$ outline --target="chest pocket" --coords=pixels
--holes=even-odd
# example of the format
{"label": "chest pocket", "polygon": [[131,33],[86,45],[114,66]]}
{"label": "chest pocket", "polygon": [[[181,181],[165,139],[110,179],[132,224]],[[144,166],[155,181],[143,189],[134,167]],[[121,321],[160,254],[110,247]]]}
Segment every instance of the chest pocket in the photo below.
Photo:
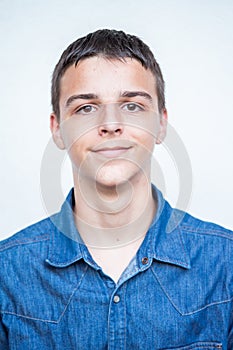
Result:
{"label": "chest pocket", "polygon": [[221,343],[211,342],[196,342],[198,343],[193,343],[189,345],[179,347],[171,348],[165,348],[159,350],[211,350],[222,349],[222,345]]}

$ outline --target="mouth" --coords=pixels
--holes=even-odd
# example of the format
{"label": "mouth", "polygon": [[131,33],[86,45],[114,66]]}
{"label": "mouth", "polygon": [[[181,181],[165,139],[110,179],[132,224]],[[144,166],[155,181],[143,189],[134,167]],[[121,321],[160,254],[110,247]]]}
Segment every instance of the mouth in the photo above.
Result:
{"label": "mouth", "polygon": [[94,152],[101,155],[107,158],[113,158],[118,157],[127,152],[131,147],[127,148],[122,148],[118,147],[120,148],[105,148]]}
{"label": "mouth", "polygon": [[107,158],[114,158],[122,156],[124,154],[131,149],[132,149],[133,145],[131,143],[127,142],[128,143],[117,145],[112,144],[110,145],[101,145],[97,147],[92,150],[94,153],[98,154]]}

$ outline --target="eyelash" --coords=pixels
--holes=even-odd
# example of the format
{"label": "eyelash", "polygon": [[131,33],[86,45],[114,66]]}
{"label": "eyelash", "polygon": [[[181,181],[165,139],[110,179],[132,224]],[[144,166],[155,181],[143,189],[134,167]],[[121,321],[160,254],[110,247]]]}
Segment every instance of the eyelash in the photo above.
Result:
{"label": "eyelash", "polygon": [[[136,111],[143,111],[144,109],[140,104],[133,102],[129,102],[125,104],[124,103],[123,107],[132,105],[136,107],[137,110]],[[133,111],[134,113],[135,111],[135,110]]]}
{"label": "eyelash", "polygon": [[[145,108],[141,105],[137,103],[133,102],[127,102],[122,105],[121,108],[124,109],[124,107],[130,106],[130,105],[135,107],[137,109],[132,111],[131,111],[127,109],[128,112],[136,112],[145,110]],[[92,111],[85,113],[85,108],[90,107],[95,109],[96,112],[97,106],[91,105],[92,104],[87,104],[85,105],[84,105],[75,110],[75,114],[88,114],[94,112]]]}
{"label": "eyelash", "polygon": [[[89,107],[96,108],[94,109],[98,108],[90,104],[86,104],[88,105],[82,105],[84,106],[77,108],[79,109],[75,110],[75,114],[79,114],[81,112],[82,113],[83,111],[83,114],[87,114],[89,114],[87,113],[89,112],[85,113],[84,109],[85,111],[85,108]],[[90,111],[89,113],[91,113]]]}

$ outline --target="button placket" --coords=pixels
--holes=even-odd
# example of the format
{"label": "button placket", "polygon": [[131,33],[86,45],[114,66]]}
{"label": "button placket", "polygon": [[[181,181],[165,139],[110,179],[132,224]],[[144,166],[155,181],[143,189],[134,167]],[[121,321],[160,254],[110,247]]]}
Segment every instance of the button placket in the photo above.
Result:
{"label": "button placket", "polygon": [[126,330],[125,326],[126,322],[126,311],[125,298],[126,284],[115,289],[110,300],[108,318],[108,350],[125,350],[125,339],[126,333],[125,335]]}

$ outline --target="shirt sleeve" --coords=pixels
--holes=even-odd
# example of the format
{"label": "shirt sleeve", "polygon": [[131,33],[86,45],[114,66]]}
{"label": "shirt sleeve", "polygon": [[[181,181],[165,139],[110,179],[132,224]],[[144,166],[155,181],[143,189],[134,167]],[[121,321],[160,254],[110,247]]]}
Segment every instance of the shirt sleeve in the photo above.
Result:
{"label": "shirt sleeve", "polygon": [[0,315],[0,349],[9,350],[8,338],[6,328],[5,328],[3,323],[2,320],[2,315]]}
{"label": "shirt sleeve", "polygon": [[231,301],[231,310],[230,321],[229,326],[228,341],[227,349],[230,350],[232,350],[233,348],[233,301]]}

